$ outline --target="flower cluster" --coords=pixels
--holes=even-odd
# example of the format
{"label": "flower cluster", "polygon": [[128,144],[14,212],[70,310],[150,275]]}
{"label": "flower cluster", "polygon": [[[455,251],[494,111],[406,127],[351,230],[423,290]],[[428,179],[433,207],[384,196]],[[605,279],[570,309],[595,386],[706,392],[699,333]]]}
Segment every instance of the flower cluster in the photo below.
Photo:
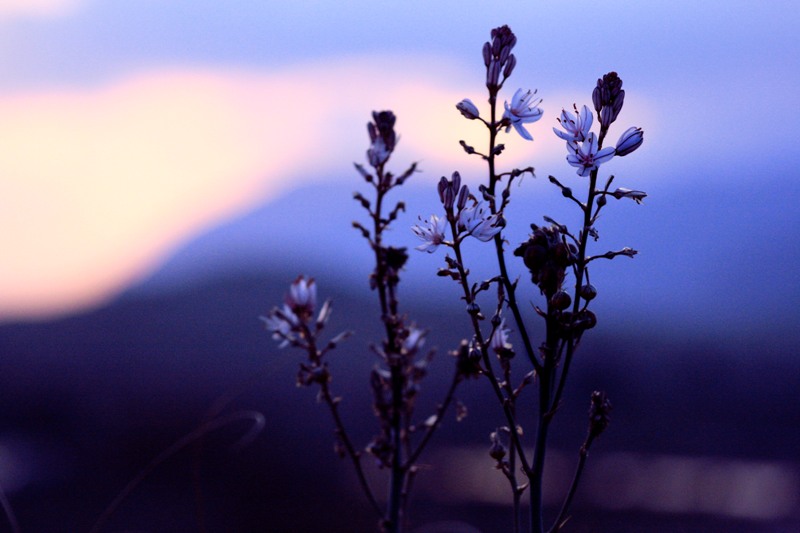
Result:
{"label": "flower cluster", "polygon": [[602,148],[602,144],[609,127],[617,118],[622,108],[625,92],[622,88],[622,81],[615,72],[610,72],[599,79],[592,95],[593,103],[600,122],[600,136],[590,131],[593,119],[590,109],[585,105],[578,111],[577,105],[573,104],[574,114],[563,109],[558,121],[563,131],[553,127],[555,135],[567,142],[567,162],[572,166],[577,168],[577,174],[582,177],[586,177],[615,156],[625,156],[636,150],[643,143],[643,130],[638,127],[628,128],[619,139],[615,147]]}
{"label": "flower cluster", "polygon": [[[511,52],[517,41],[516,37],[507,25],[505,25],[491,30],[491,42],[486,42],[482,49],[484,63],[486,70],[486,85],[490,92],[496,93],[502,85],[502,84],[511,74],[516,64],[516,58]],[[500,81],[500,75],[502,71],[504,80]]]}
{"label": "flower cluster", "polygon": [[308,338],[310,332],[321,330],[327,322],[330,316],[332,308],[329,300],[325,301],[311,330],[309,322],[313,316],[317,303],[317,295],[316,284],[313,278],[306,279],[301,274],[290,286],[283,305],[279,308],[275,307],[265,316],[260,317],[265,324],[267,330],[272,334],[272,338],[280,343],[278,347],[282,348],[289,345],[306,347]]}
{"label": "flower cluster", "polygon": [[438,189],[440,200],[445,211],[445,217],[439,217],[433,213],[428,219],[418,218],[420,223],[412,227],[412,231],[424,242],[415,248],[432,254],[440,245],[453,246],[453,242],[447,241],[445,233],[448,221],[453,229],[455,242],[459,242],[469,235],[483,242],[487,242],[502,230],[505,224],[502,214],[498,213],[493,214],[484,202],[479,202],[470,193],[467,185],[461,185],[461,178],[459,172],[454,172],[450,181],[445,177],[440,178]]}
{"label": "flower cluster", "polygon": [[557,226],[541,227],[534,224],[530,226],[533,232],[527,241],[521,244],[514,251],[514,255],[522,258],[524,263],[531,273],[531,279],[549,299],[560,290],[565,278],[566,269],[576,261],[577,248],[572,244],[567,242]]}
{"label": "flower cluster", "polygon": [[372,167],[377,168],[385,164],[395,147],[396,141],[396,136],[394,131],[395,115],[390,111],[383,111],[379,112],[373,112],[373,122],[368,123],[368,131],[371,142],[370,147],[367,152],[367,159]]}

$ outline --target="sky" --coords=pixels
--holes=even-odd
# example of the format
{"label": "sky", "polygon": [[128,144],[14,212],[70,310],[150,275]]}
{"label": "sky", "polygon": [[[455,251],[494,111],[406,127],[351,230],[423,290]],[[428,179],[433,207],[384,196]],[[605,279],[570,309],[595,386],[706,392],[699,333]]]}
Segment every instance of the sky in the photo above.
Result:
{"label": "sky", "polygon": [[[608,164],[625,186],[650,193],[639,215],[625,207],[629,222],[611,224],[655,250],[663,281],[681,279],[682,299],[702,294],[727,310],[752,305],[783,310],[800,291],[794,276],[799,218],[792,206],[798,192],[796,162],[800,154],[794,131],[800,112],[795,102],[800,75],[799,12],[791,1],[667,2],[504,2],[321,2],[178,0],[0,0],[0,250],[0,321],[53,317],[97,306],[156,272],[182,246],[218,226],[303,187],[342,183],[352,190],[352,165],[366,150],[365,124],[372,109],[394,109],[401,139],[395,158],[399,166],[418,160],[426,173],[415,182],[432,188],[440,176],[458,168],[470,183],[477,183],[482,168],[466,159],[456,141],[480,142],[479,131],[459,116],[453,105],[464,97],[485,105],[480,49],[491,28],[507,23],[517,34],[517,67],[501,98],[509,99],[517,87],[539,89],[545,118],[530,127],[533,143],[509,135],[503,163],[509,166],[536,165],[538,175],[572,176],[562,144],[551,132],[561,108],[588,103],[596,78],[613,69],[621,74],[627,93],[619,128],[642,126],[646,143],[634,155]],[[299,233],[313,224],[299,212],[292,225]]]}

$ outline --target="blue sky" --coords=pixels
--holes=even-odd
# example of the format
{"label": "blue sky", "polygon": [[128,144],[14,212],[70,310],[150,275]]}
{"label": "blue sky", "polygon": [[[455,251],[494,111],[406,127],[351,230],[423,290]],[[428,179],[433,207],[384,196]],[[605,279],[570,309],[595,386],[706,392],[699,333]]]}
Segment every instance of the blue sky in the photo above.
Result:
{"label": "blue sky", "polygon": [[462,155],[456,141],[474,135],[452,106],[464,96],[483,103],[481,47],[492,27],[508,23],[518,36],[518,66],[506,89],[539,88],[546,116],[531,128],[535,142],[509,138],[506,165],[535,165],[540,176],[573,174],[551,129],[562,107],[587,103],[596,78],[611,69],[621,73],[628,94],[619,127],[643,126],[646,144],[634,155],[608,164],[623,185],[650,193],[645,205],[608,218],[609,229],[650,254],[642,255],[632,294],[640,294],[648,281],[674,297],[663,304],[678,316],[682,299],[698,294],[744,319],[746,305],[784,310],[800,291],[794,278],[798,216],[792,206],[798,194],[794,128],[800,116],[795,100],[800,73],[799,12],[791,2],[603,2],[508,2],[498,6],[490,2],[322,2],[18,0],[0,3],[0,224],[7,229],[0,238],[8,257],[0,265],[0,314],[7,319],[46,316],[96,305],[153,273],[185,243],[217,226],[294,190],[314,184],[347,183],[346,195],[352,190],[352,163],[365,149],[364,125],[372,109],[391,108],[398,112],[401,137],[397,166],[419,159],[425,172],[413,186],[423,187],[457,168],[474,184],[482,172]]}

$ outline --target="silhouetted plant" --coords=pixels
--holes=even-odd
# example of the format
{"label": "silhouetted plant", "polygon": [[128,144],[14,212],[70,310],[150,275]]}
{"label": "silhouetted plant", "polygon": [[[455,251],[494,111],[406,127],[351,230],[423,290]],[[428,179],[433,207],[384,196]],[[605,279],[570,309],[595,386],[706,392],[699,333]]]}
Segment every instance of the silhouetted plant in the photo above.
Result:
{"label": "silhouetted plant", "polygon": [[[471,332],[456,351],[456,371],[438,411],[420,426],[411,424],[414,401],[429,356],[418,358],[425,334],[398,312],[397,289],[400,273],[408,258],[405,250],[384,245],[383,232],[406,206],[400,201],[385,215],[384,196],[415,173],[415,164],[396,178],[384,168],[395,146],[394,114],[389,111],[375,112],[368,128],[371,143],[367,155],[371,171],[357,164],[358,173],[376,190],[374,200],[357,193],[355,197],[370,215],[371,228],[354,222],[374,251],[376,267],[369,280],[379,296],[381,316],[387,337],[376,351],[384,365],[374,370],[370,379],[380,431],[366,449],[392,473],[387,507],[381,507],[363,475],[360,452],[349,440],[338,413],[339,400],[330,393],[330,373],[323,356],[348,335],[339,334],[320,348],[319,334],[331,310],[327,301],[315,320],[316,288],[313,281],[300,277],[292,284],[285,304],[263,319],[277,341],[304,349],[309,357],[301,366],[298,384],[320,386],[320,394],[334,416],[339,453],[350,457],[366,494],[387,531],[400,531],[408,490],[420,453],[440,423],[458,383],[466,377],[479,377],[489,383],[502,411],[503,422],[490,435],[490,457],[508,481],[513,505],[513,532],[522,529],[521,498],[527,490],[530,503],[530,532],[559,531],[565,524],[592,443],[608,427],[611,404],[603,391],[591,394],[587,436],[580,447],[574,479],[550,528],[544,526],[542,486],[549,428],[562,403],[570,368],[583,334],[597,325],[597,316],[588,308],[599,292],[590,282],[590,265],[599,258],[634,257],[637,252],[630,248],[590,255],[590,243],[599,239],[596,223],[609,198],[643,201],[647,193],[625,188],[610,189],[615,177],[611,175],[600,187],[600,166],[613,158],[629,155],[643,143],[643,131],[636,126],[625,130],[614,147],[603,147],[609,129],[619,116],[625,97],[622,81],[614,71],[601,76],[591,96],[595,114],[585,105],[561,112],[555,134],[565,142],[567,163],[576,169],[581,195],[552,175],[548,178],[579,211],[578,231],[545,215],[545,225],[532,224],[530,237],[512,250],[529,271],[532,288],[511,277],[506,263],[505,212],[511,200],[511,184],[527,174],[534,176],[534,167],[498,171],[498,159],[506,147],[497,139],[512,129],[526,140],[534,140],[526,127],[544,116],[535,91],[518,88],[499,114],[498,97],[517,64],[513,51],[517,38],[507,25],[491,30],[491,39],[482,49],[488,95],[488,119],[469,98],[455,106],[466,119],[484,125],[489,137],[484,150],[459,141],[466,154],[485,160],[488,174],[475,195],[456,172],[439,180],[437,189],[442,211],[420,219],[412,231],[423,241],[416,249],[429,253],[448,247],[439,276],[450,278],[460,286]],[[498,273],[488,280],[471,280],[463,243],[470,238],[494,245]],[[519,298],[530,299],[536,314],[544,323],[544,338],[536,345],[529,332],[533,326],[520,310]],[[533,408],[538,422],[532,443],[526,442],[518,412]],[[517,350],[512,344],[510,327],[514,327],[523,347]],[[415,448],[410,443],[411,435],[422,427],[422,436]],[[532,399],[524,394],[531,384],[539,390]],[[511,371],[514,365],[525,365],[521,377]],[[597,134],[592,129],[595,115],[600,126]],[[524,352],[524,358],[514,357],[518,350]]]}

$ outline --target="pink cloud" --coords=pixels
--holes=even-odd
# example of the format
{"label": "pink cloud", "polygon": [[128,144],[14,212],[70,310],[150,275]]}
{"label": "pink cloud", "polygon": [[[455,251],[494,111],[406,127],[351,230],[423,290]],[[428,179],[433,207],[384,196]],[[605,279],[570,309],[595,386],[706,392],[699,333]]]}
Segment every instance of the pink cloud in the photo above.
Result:
{"label": "pink cloud", "polygon": [[0,18],[14,16],[26,16],[47,17],[60,16],[71,12],[85,2],[82,0],[0,0]]}
{"label": "pink cloud", "polygon": [[[362,159],[367,146],[366,124],[373,109],[394,109],[401,138],[396,158],[398,166],[418,159],[431,181],[458,168],[468,178],[484,170],[478,158],[465,158],[457,141],[478,142],[483,134],[477,123],[466,123],[453,106],[463,97],[476,96],[453,88],[469,86],[458,69],[443,73],[440,60],[360,58],[300,66],[275,73],[166,69],[138,74],[95,88],[0,96],[0,248],[6,251],[0,263],[0,317],[15,318],[45,316],[97,304],[153,270],[180,243],[225,218],[255,206],[299,184],[335,176],[352,177],[352,161]],[[528,157],[542,158],[542,144],[535,149],[510,137],[509,143],[523,145],[504,160],[506,165],[528,165]],[[537,140],[550,137],[548,124],[532,130]],[[562,159],[560,144],[553,143],[553,154]]]}

